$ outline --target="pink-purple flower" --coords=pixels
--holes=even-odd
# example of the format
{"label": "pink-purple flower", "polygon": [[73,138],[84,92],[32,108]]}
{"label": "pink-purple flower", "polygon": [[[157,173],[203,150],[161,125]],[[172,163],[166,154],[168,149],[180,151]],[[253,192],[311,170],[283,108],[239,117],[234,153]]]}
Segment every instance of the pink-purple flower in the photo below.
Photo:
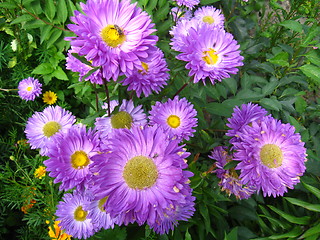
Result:
{"label": "pink-purple flower", "polygon": [[31,77],[27,77],[29,78],[24,79],[19,82],[18,89],[18,93],[21,99],[28,101],[34,101],[34,99],[40,95],[42,91],[42,85],[38,80]]}

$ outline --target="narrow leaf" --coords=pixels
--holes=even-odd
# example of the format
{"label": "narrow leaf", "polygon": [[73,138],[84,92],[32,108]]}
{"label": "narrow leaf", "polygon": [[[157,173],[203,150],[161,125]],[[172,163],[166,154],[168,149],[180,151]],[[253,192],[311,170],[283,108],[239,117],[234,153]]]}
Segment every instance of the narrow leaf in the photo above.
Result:
{"label": "narrow leaf", "polygon": [[28,14],[23,14],[25,15],[22,15],[13,20],[10,24],[12,25],[20,23],[29,21],[34,19],[34,17],[32,17],[32,16]]}
{"label": "narrow leaf", "polygon": [[301,33],[303,29],[302,28],[302,24],[294,20],[286,20],[278,24],[292,30],[296,32],[297,32]]}
{"label": "narrow leaf", "polygon": [[299,217],[293,216],[289,214],[274,207],[275,206],[268,205],[269,208],[278,214],[282,217],[286,219],[288,221],[295,224],[306,225],[310,223],[310,216]]}
{"label": "narrow leaf", "polygon": [[319,200],[320,198],[320,190],[314,187],[303,182],[301,182],[304,187],[309,191],[315,195]]}
{"label": "narrow leaf", "polygon": [[283,197],[291,203],[298,206],[302,207],[308,210],[316,212],[320,212],[320,204],[311,204],[307,202],[297,199],[288,197]]}

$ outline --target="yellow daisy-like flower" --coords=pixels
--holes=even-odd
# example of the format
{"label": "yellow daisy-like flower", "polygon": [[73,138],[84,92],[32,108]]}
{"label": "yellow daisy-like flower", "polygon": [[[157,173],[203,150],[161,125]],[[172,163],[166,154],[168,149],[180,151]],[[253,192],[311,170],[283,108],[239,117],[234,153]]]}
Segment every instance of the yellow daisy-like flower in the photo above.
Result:
{"label": "yellow daisy-like flower", "polygon": [[41,166],[35,170],[34,175],[36,178],[42,179],[46,174],[46,168],[43,166]]}
{"label": "yellow daisy-like flower", "polygon": [[51,91],[46,91],[43,95],[43,102],[48,104],[50,105],[54,104],[57,100],[57,97],[56,93],[55,93]]}
{"label": "yellow daisy-like flower", "polygon": [[[52,239],[57,240],[71,240],[71,238],[72,236],[63,232],[58,224],[61,221],[55,221],[53,226],[48,226],[49,230],[48,234]],[[49,224],[49,221],[46,221],[47,224]]]}

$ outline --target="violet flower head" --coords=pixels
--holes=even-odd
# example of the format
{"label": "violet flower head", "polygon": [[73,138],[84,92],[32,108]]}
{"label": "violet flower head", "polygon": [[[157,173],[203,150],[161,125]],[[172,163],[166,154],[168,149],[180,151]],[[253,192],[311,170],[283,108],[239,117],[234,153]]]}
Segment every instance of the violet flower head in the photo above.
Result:
{"label": "violet flower head", "polygon": [[116,81],[119,75],[131,75],[133,71],[141,66],[140,58],[147,58],[146,50],[151,46],[155,45],[157,40],[157,36],[151,34],[155,32],[154,25],[151,21],[151,17],[147,13],[142,11],[137,5],[137,3],[131,4],[129,0],[89,0],[85,3],[80,3],[83,13],[75,10],[75,16],[70,18],[75,24],[69,24],[68,28],[77,35],[74,37],[69,37],[70,43],[72,47],[77,47],[79,56],[85,56],[87,60],[92,62],[93,67],[101,66],[102,74],[104,78],[109,82],[111,78]]}
{"label": "violet flower head", "polygon": [[194,16],[194,18],[203,23],[212,25],[220,28],[224,28],[224,15],[222,14],[220,9],[217,9],[212,6],[203,6],[195,11]]}
{"label": "violet flower head", "polygon": [[42,91],[42,85],[38,80],[31,77],[28,77],[28,78],[21,80],[18,85],[18,93],[21,99],[28,101],[34,101],[34,99],[40,95]]}
{"label": "violet flower head", "polygon": [[304,144],[301,140],[300,134],[295,133],[295,128],[289,124],[284,124],[270,116],[266,116],[253,122],[242,129],[239,141],[233,143],[235,148],[234,159],[240,161],[237,166],[236,169],[241,171],[240,177],[245,184],[257,186],[257,192],[262,191],[264,196],[281,196],[286,192],[288,188],[292,189],[299,182],[301,177],[305,171],[306,151]]}

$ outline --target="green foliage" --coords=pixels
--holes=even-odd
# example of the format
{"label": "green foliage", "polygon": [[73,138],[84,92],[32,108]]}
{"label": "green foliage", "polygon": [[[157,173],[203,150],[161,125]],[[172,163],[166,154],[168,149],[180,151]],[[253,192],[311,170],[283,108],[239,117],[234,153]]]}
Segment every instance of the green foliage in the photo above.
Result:
{"label": "green foliage", "polygon": [[[226,30],[232,33],[240,45],[241,53],[244,58],[244,66],[240,68],[239,73],[214,85],[192,84],[184,63],[175,59],[177,53],[170,49],[170,36],[169,31],[174,24],[171,14],[171,8],[177,5],[173,1],[155,0],[137,0],[138,6],[151,15],[157,29],[158,45],[164,52],[170,71],[170,79],[167,86],[158,94],[139,99],[117,82],[107,83],[110,99],[121,99],[130,97],[148,111],[155,102],[171,97],[185,85],[179,94],[192,102],[198,113],[198,126],[194,137],[185,144],[192,154],[188,159],[190,171],[194,173],[191,184],[196,201],[196,212],[188,222],[181,221],[174,231],[166,235],[157,235],[152,230],[134,224],[101,231],[89,239],[173,239],[177,240],[210,239],[240,240],[245,239],[318,239],[320,224],[320,181],[320,50],[319,1],[291,1],[262,0],[245,2],[240,0],[201,0],[201,6],[212,5],[222,10],[226,20]],[[93,68],[80,82],[77,74],[66,70],[65,57],[70,44],[64,39],[73,35],[67,28],[74,10],[80,10],[79,0],[50,0],[46,1],[32,0],[0,0],[0,126],[0,179],[2,187],[0,191],[0,238],[15,239],[49,239],[47,219],[52,223],[56,206],[62,195],[49,176],[39,179],[34,176],[35,171],[45,159],[21,140],[25,139],[24,129],[26,120],[36,111],[41,111],[46,107],[40,97],[33,102],[27,102],[20,99],[16,92],[18,82],[30,76],[37,78],[43,83],[43,89],[55,91],[58,96],[57,104],[72,111],[77,117],[78,121],[93,127],[94,119],[106,113],[100,107],[106,100],[106,86],[96,86],[84,80],[99,68]],[[218,185],[219,179],[212,173],[213,163],[207,156],[215,146],[229,144],[225,136],[227,120],[235,107],[248,102],[258,103],[276,118],[293,125],[301,135],[308,152],[307,171],[295,189],[287,191],[284,198],[263,197],[258,194],[247,200],[238,200],[222,191]],[[25,214],[21,208],[33,204]],[[74,55],[81,61],[90,65],[84,58]],[[232,161],[226,168],[235,167]]]}

